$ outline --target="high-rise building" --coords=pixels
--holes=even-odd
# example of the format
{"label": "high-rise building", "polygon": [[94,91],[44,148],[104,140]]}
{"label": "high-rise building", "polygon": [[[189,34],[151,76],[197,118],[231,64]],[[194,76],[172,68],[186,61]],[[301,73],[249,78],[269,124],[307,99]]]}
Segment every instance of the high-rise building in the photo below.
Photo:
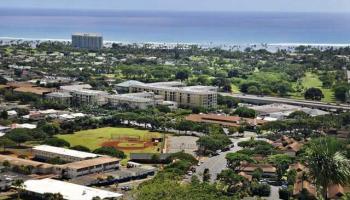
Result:
{"label": "high-rise building", "polygon": [[74,33],[72,36],[72,46],[76,48],[95,49],[101,49],[103,45],[103,39],[102,35],[93,33]]}

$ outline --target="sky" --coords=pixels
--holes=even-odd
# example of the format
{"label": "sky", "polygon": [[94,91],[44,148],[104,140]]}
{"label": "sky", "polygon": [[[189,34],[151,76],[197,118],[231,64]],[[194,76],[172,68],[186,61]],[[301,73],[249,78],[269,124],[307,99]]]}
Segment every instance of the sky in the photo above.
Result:
{"label": "sky", "polygon": [[90,9],[135,10],[144,10],[148,11],[152,10],[173,11],[252,11],[271,11],[294,12],[350,12],[350,0],[0,0],[0,8],[30,8],[53,9]]}

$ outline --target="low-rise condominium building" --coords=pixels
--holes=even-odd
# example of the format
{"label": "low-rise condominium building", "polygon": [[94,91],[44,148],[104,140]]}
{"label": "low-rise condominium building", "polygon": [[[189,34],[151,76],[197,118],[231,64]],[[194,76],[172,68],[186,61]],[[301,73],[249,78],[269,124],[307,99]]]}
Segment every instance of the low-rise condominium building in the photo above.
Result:
{"label": "low-rise condominium building", "polygon": [[152,92],[157,95],[161,95],[164,101],[172,101],[176,102],[181,106],[196,107],[215,108],[217,105],[217,96],[218,92],[216,87],[208,86],[185,86],[182,82],[168,82],[146,83],[141,83],[131,84],[129,87],[129,93],[146,92]]}

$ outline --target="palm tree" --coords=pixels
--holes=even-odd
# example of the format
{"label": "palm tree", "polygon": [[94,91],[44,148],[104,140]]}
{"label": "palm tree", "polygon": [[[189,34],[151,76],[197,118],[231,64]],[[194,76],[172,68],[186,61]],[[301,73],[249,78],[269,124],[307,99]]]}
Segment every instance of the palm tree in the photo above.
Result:
{"label": "palm tree", "polygon": [[325,200],[327,200],[328,191],[327,190],[330,185],[337,184],[345,184],[350,183],[350,160],[345,157],[343,153],[344,145],[340,141],[335,138],[331,137],[325,137],[321,138],[318,138],[311,141],[310,142],[306,151],[306,162],[308,166],[309,170],[309,175],[314,181],[318,189]]}
{"label": "palm tree", "polygon": [[25,188],[24,181],[20,179],[15,180],[12,184],[14,188],[15,187],[17,191],[17,200],[20,200],[20,195],[23,189]]}
{"label": "palm tree", "polygon": [[301,177],[301,183],[302,191],[304,188],[304,180],[305,182],[308,178],[308,176],[306,172],[304,171],[303,170],[300,179]]}

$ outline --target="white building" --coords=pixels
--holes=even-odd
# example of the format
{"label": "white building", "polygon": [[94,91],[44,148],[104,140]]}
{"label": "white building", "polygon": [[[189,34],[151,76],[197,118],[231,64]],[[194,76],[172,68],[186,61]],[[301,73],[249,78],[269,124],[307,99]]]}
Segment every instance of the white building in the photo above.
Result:
{"label": "white building", "polygon": [[70,93],[58,92],[53,92],[45,95],[46,99],[57,102],[58,103],[66,105],[70,105],[71,101],[72,95],[68,94]]}
{"label": "white building", "polygon": [[71,93],[72,97],[74,102],[80,105],[96,105],[100,106],[105,104],[107,103],[106,98],[108,95],[108,93],[103,91],[93,90],[84,89],[82,90],[78,90]]}
{"label": "white building", "polygon": [[11,129],[21,128],[28,129],[33,129],[37,128],[37,125],[33,124],[26,123],[22,124],[13,124],[11,125]]}
{"label": "white building", "polygon": [[32,152],[33,150],[33,154],[36,158],[46,160],[50,159],[57,158],[57,157],[64,161],[69,162],[73,162],[85,160],[93,158],[99,157],[99,155],[91,153],[74,150],[58,147],[51,146],[47,145],[41,145],[33,147]]}
{"label": "white building", "polygon": [[74,85],[62,86],[59,88],[63,91],[62,92],[70,94],[72,96],[71,99],[73,102],[79,105],[99,105],[99,106],[103,105],[107,103],[106,96],[108,96],[108,93],[104,91],[95,90],[91,90],[91,86],[87,84],[82,84],[84,85]]}
{"label": "white building", "polygon": [[267,121],[271,121],[282,120],[286,118],[292,113],[296,111],[301,111],[313,117],[315,116],[326,115],[330,113],[322,110],[303,107],[293,105],[285,104],[281,104],[275,103],[273,104],[261,105],[249,107],[250,108],[254,110],[259,114],[258,119],[262,119]]}
{"label": "white building", "polygon": [[91,85],[87,84],[76,84],[74,85],[70,85],[60,86],[60,88],[62,91],[63,92],[69,93],[76,90],[87,89],[91,89],[92,87]]}
{"label": "white building", "polygon": [[173,101],[178,103],[179,105],[192,107],[196,107],[215,108],[217,105],[217,87],[207,86],[186,86],[180,82],[172,81],[174,82],[164,82],[150,83],[146,84],[146,83],[131,84],[129,87],[129,92],[133,93],[142,92],[153,92],[154,94],[162,96],[164,101]]}
{"label": "white building", "polygon": [[150,106],[154,106],[159,103],[162,102],[162,97],[158,96],[153,93],[145,92],[141,93],[132,93],[124,94],[110,95],[106,98],[110,106],[115,107],[122,106],[125,104],[129,106],[130,108],[134,108],[145,109]]}
{"label": "white building", "polygon": [[64,199],[69,200],[90,200],[96,197],[100,197],[101,199],[108,198],[118,198],[122,196],[122,194],[106,191],[94,188],[79,185],[47,178],[46,179],[36,180],[28,180],[24,182],[24,190],[28,193],[34,195],[41,196],[47,193],[60,193]]}
{"label": "white building", "polygon": [[7,111],[8,117],[11,119],[17,117],[18,113],[14,110],[9,110],[11,111]]}

